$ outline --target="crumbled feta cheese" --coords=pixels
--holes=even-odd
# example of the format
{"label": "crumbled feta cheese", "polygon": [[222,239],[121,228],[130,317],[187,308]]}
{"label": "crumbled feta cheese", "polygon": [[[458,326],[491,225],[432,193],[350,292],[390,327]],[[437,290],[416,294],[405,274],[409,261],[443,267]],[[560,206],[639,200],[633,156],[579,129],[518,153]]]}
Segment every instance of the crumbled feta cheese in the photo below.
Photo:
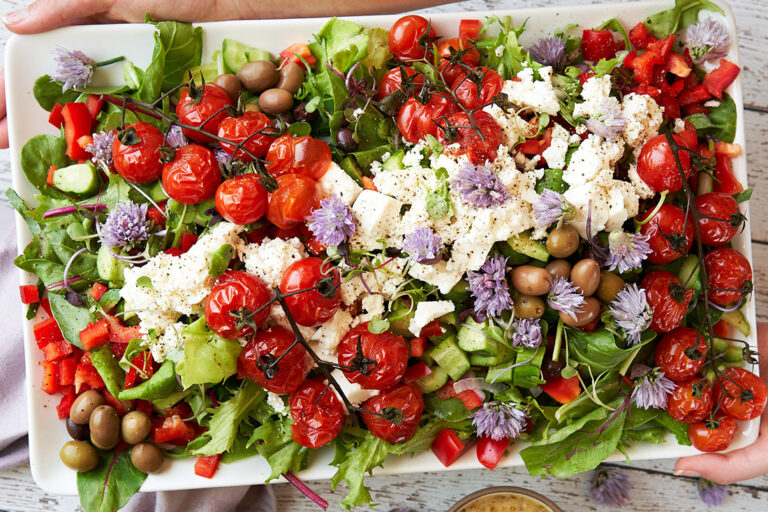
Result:
{"label": "crumbled feta cheese", "polygon": [[426,146],[421,143],[417,143],[412,146],[408,151],[406,151],[403,157],[402,163],[404,167],[419,167],[423,158],[423,151]]}
{"label": "crumbled feta cheese", "polygon": [[619,141],[607,141],[598,135],[590,134],[580,145],[573,154],[566,170],[563,175],[563,180],[572,185],[580,184],[596,178],[602,170],[612,170],[613,166],[620,160],[624,151],[624,145]]}
{"label": "crumbled feta cheese", "polygon": [[292,264],[308,256],[301,241],[297,238],[285,240],[278,238],[272,239],[266,238],[259,244],[247,244],[241,249],[242,254],[241,258],[245,265],[246,270],[262,279],[268,286],[273,287],[278,286],[286,269]]}
{"label": "crumbled feta cheese", "polygon": [[611,88],[611,79],[610,75],[605,75],[601,77],[594,76],[590,78],[583,84],[581,93],[580,95],[584,101],[575,105],[573,113],[574,117],[589,118],[598,118],[601,114],[603,110],[603,102],[606,100],[615,102],[615,107],[620,108],[618,101],[610,96]]}
{"label": "crumbled feta cheese", "polygon": [[317,182],[320,193],[322,198],[327,198],[334,194],[339,197],[342,201],[348,205],[352,204],[362,190],[355,180],[351,177],[339,166],[335,163],[332,163],[324,175]]}
{"label": "crumbled feta cheese", "polygon": [[716,108],[720,106],[721,102],[718,100],[710,100],[706,102],[702,105],[708,108]]}
{"label": "crumbled feta cheese", "polygon": [[635,192],[640,198],[644,199],[648,199],[653,197],[655,193],[640,177],[637,171],[637,166],[635,162],[629,166],[628,172],[628,176],[632,185],[633,185]]}
{"label": "crumbled feta cheese", "polygon": [[416,336],[420,335],[422,328],[434,320],[455,310],[455,304],[451,301],[446,300],[444,301],[423,301],[418,303],[412,319],[409,326],[409,330]]}
{"label": "crumbled feta cheese", "polygon": [[503,45],[498,45],[494,50],[495,55],[498,57],[502,57],[505,51],[505,46]]}
{"label": "crumbled feta cheese", "polygon": [[449,272],[446,261],[441,261],[433,265],[415,264],[409,268],[409,274],[415,278],[437,287],[441,293],[448,293],[461,279],[466,269],[458,268],[453,268]]}
{"label": "crumbled feta cheese", "polygon": [[180,349],[182,346],[182,340],[181,333],[187,326],[185,323],[177,322],[166,328],[164,333],[160,335],[157,339],[148,343],[154,361],[161,363],[165,361],[168,354]]}
{"label": "crumbled feta cheese", "polygon": [[534,70],[531,68],[525,68],[517,74],[518,81],[506,80],[501,91],[508,95],[510,101],[519,106],[532,108],[535,112],[545,112],[551,115],[558,114],[560,107],[557,92],[551,81],[552,73],[552,67],[543,67],[538,70],[541,80],[534,80]]}
{"label": "crumbled feta cheese", "polygon": [[[270,313],[264,324],[264,327],[280,326],[290,331],[293,331],[291,325],[284,311],[279,303],[275,302],[270,305]],[[299,325],[299,331],[306,340],[312,339],[317,329],[316,327],[303,326]]]}
{"label": "crumbled feta cheese", "polygon": [[[379,390],[363,389],[359,384],[349,382],[344,374],[341,370],[337,369],[330,374],[336,379],[342,391],[352,405],[358,406],[367,399],[377,395],[381,392]],[[335,393],[336,391],[335,387],[331,386]]]}
{"label": "crumbled feta cheese", "polygon": [[376,191],[370,190],[363,190],[353,205],[352,210],[357,227],[356,233],[351,240],[351,245],[355,248],[370,250],[381,248],[381,243],[376,240],[387,239],[391,228],[398,224],[401,217],[400,213],[403,203],[396,199]]}
{"label": "crumbled feta cheese", "polygon": [[566,157],[570,141],[570,133],[558,123],[554,123],[552,133],[550,146],[541,153],[547,163],[547,167],[551,169],[563,169],[565,166]]}
{"label": "crumbled feta cheese", "polygon": [[663,107],[659,106],[649,95],[640,95],[633,93],[624,96],[622,104],[624,115],[626,122],[623,132],[623,136],[626,142],[633,148],[641,147],[651,138],[658,135],[658,130],[663,121]]}
{"label": "crumbled feta cheese", "polygon": [[385,311],[384,304],[384,297],[381,295],[371,295],[369,294],[362,299],[362,308],[366,311],[367,315],[367,319],[375,317],[382,317]]}
{"label": "crumbled feta cheese", "polygon": [[503,144],[509,147],[513,147],[519,143],[523,136],[524,130],[530,126],[527,122],[520,118],[514,110],[506,113],[498,106],[494,104],[490,104],[482,109],[486,112],[491,115],[501,128],[503,133]]}
{"label": "crumbled feta cheese", "polygon": [[680,118],[675,118],[673,126],[673,130],[672,128],[673,133],[678,134],[683,131],[685,130],[685,122],[684,120]]}
{"label": "crumbled feta cheese", "polygon": [[311,338],[316,351],[331,358],[335,357],[337,352],[337,348],[340,342],[349,330],[354,318],[345,310],[339,309],[332,318],[321,325],[314,333]]}
{"label": "crumbled feta cheese", "polygon": [[430,168],[423,168],[420,165],[379,172],[374,178],[374,183],[379,192],[395,198],[404,203],[410,204],[416,201],[419,197],[423,197],[427,188],[431,189],[435,187],[437,183],[434,171]]}
{"label": "crumbled feta cheese", "polygon": [[290,410],[281,396],[268,390],[267,395],[267,402],[273,409],[277,413],[283,416],[287,416],[289,414]]}

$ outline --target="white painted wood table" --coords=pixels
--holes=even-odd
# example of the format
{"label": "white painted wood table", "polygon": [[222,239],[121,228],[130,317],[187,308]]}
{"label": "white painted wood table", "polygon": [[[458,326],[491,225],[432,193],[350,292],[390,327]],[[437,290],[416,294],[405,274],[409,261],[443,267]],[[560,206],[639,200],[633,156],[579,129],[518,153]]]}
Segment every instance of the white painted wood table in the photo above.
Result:
{"label": "white painted wood table", "polygon": [[[744,85],[746,135],[750,185],[755,191],[751,205],[753,244],[758,317],[768,321],[768,202],[762,200],[768,192],[768,99],[764,82],[768,76],[768,0],[730,0],[737,17]],[[479,470],[369,477],[367,483],[381,511],[400,505],[418,511],[446,511],[452,503],[469,493],[493,485],[513,485],[527,487],[547,495],[567,511],[597,511],[610,509],[592,503],[587,496],[587,475],[578,475],[567,479],[537,478],[529,476],[524,468],[507,468],[494,471]],[[644,511],[689,511],[706,509],[697,496],[694,480],[673,476],[674,460],[658,460],[650,462],[636,461],[625,467],[633,483],[632,502],[625,510]],[[26,465],[0,473],[0,511],[72,511],[79,509],[77,497],[49,495],[37,488]],[[730,496],[718,510],[753,512],[768,510],[768,475],[730,487]],[[467,10],[602,3],[598,1],[578,0],[470,0],[425,11]],[[300,512],[317,510],[315,506],[289,484],[275,484],[279,512]],[[332,493],[329,483],[311,482],[312,488],[331,502],[331,509],[338,509],[337,503],[343,496],[344,491]],[[11,184],[7,149],[0,152],[0,190],[4,190]],[[24,0],[0,0],[0,16],[22,4]],[[4,28],[0,32],[0,49],[4,49],[8,33]],[[3,193],[1,207],[8,207]]]}

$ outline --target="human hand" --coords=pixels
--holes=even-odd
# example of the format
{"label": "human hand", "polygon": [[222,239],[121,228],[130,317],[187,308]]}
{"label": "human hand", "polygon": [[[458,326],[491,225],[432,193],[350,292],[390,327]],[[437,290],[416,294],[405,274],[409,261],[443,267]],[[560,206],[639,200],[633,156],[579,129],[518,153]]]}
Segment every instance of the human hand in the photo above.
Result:
{"label": "human hand", "polygon": [[[675,471],[676,475],[695,477],[700,476],[706,479],[722,484],[728,484],[749,479],[768,473],[768,408],[762,413],[760,433],[756,442],[744,448],[723,454],[705,454],[681,458],[676,462]],[[763,356],[760,360],[760,375],[765,382],[768,378],[768,327],[768,323],[760,323],[757,328],[759,353]]]}

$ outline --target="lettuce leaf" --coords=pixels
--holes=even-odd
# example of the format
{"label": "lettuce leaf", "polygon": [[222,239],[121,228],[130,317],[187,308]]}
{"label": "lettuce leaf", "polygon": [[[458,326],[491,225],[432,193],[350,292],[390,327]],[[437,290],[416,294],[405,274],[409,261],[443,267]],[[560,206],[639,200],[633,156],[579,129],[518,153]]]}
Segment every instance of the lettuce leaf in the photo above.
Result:
{"label": "lettuce leaf", "polygon": [[151,378],[132,388],[125,389],[119,393],[118,399],[123,400],[143,399],[148,401],[165,400],[167,397],[176,395],[181,389],[177,381],[173,361],[166,360],[161,366],[159,370],[155,372]]}
{"label": "lettuce leaf", "polygon": [[176,370],[182,381],[182,385],[185,389],[196,384],[216,384],[237,372],[237,360],[242,348],[237,341],[225,339],[215,334],[206,327],[205,318],[201,318],[185,328],[182,332],[184,359],[178,366]]}
{"label": "lettuce leaf", "polygon": [[297,443],[291,438],[290,431],[291,420],[289,416],[285,416],[278,419],[270,419],[254,430],[245,447],[255,446],[261,456],[265,458],[270,465],[272,472],[265,482],[266,483],[281,476],[284,472],[298,472],[307,467],[308,461],[309,449]]}
{"label": "lettuce leaf", "polygon": [[310,48],[313,54],[320,62],[329,63],[336,69],[342,73],[346,73],[354,64],[366,58],[368,54],[369,40],[369,30],[356,23],[334,17],[328,21],[315,36],[316,41],[310,44]]}
{"label": "lettuce leaf", "polygon": [[530,60],[528,54],[520,44],[518,39],[525,30],[525,24],[518,27],[513,27],[511,18],[507,16],[502,19],[496,16],[490,16],[486,23],[487,27],[496,24],[500,27],[498,36],[484,38],[477,41],[476,45],[481,54],[481,64],[496,71],[506,80],[512,78],[525,67],[523,63]]}

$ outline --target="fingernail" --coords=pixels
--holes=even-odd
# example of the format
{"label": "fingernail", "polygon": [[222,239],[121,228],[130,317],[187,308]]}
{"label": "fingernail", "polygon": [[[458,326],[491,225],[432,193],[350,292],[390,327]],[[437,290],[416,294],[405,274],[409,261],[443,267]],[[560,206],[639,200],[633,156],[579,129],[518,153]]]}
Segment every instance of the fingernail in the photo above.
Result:
{"label": "fingernail", "polygon": [[699,477],[702,475],[699,473],[694,471],[684,470],[676,470],[673,474],[677,476],[692,477]]}
{"label": "fingernail", "polygon": [[6,14],[3,18],[3,23],[7,25],[11,25],[18,24],[26,18],[28,14],[28,9],[29,8],[25,7]]}

